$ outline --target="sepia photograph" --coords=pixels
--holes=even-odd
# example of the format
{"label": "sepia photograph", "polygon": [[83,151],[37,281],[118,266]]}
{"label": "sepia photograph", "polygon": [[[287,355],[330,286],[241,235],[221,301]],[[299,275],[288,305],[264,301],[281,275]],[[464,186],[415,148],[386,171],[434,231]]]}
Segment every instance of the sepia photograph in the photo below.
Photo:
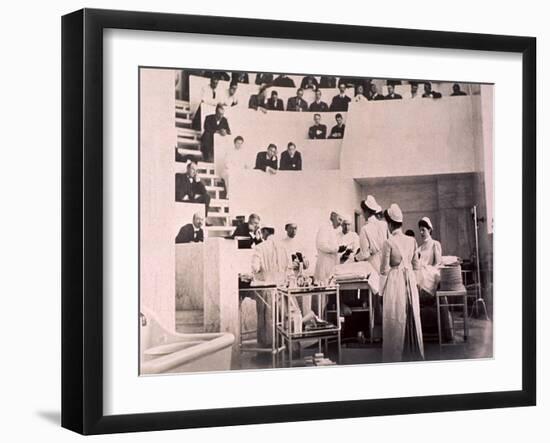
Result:
{"label": "sepia photograph", "polygon": [[427,361],[493,359],[494,296],[493,291],[493,141],[494,85],[449,79],[376,78],[333,74],[261,72],[141,66],[139,73],[139,373],[145,375],[254,370],[378,364],[421,364]]}

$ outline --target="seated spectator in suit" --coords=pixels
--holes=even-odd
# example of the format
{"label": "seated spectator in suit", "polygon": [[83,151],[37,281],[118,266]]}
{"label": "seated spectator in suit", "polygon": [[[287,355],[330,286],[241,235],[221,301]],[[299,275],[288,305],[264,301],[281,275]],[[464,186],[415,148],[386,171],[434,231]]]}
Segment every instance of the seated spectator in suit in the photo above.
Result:
{"label": "seated spectator in suit", "polygon": [[238,105],[239,101],[237,93],[238,86],[238,82],[231,82],[229,88],[223,93],[219,103],[230,107]]}
{"label": "seated spectator in suit", "polygon": [[453,92],[449,95],[452,96],[466,96],[467,94],[463,91],[460,89],[460,85],[458,83],[454,83],[452,88],[453,90]]}
{"label": "seated spectator in suit", "polygon": [[305,92],[300,87],[297,91],[296,96],[288,99],[287,104],[286,111],[308,111],[308,106],[307,102],[303,98],[303,93]]}
{"label": "seated spectator in suit", "polygon": [[295,87],[295,85],[294,81],[285,74],[280,74],[278,77],[273,80],[272,84],[273,86],[282,87]]}
{"label": "seated spectator in suit", "polygon": [[269,145],[266,151],[259,152],[256,157],[256,161],[254,169],[260,170],[274,174],[277,172],[278,167],[277,150],[277,146],[274,144],[269,144]]}
{"label": "seated spectator in suit", "polygon": [[258,93],[259,94],[253,95],[250,97],[248,106],[250,109],[259,110],[265,113],[267,111],[266,109],[267,105],[265,91],[266,93],[266,86],[261,86]]}
{"label": "seated spectator in suit", "polygon": [[216,107],[215,113],[206,117],[203,125],[204,131],[201,138],[201,149],[203,156],[203,160],[207,162],[212,162],[214,157],[214,134],[218,134],[224,136],[231,133],[227,119],[224,116],[225,109],[222,104],[218,104]]}
{"label": "seated spectator in suit", "polygon": [[321,100],[322,94],[321,90],[319,89],[315,91],[315,100],[310,104],[309,109],[310,112],[328,112],[329,108],[327,104]]}
{"label": "seated spectator in suit", "polygon": [[257,73],[256,76],[255,83],[256,85],[260,85],[271,84],[273,81],[273,74],[269,73]]}
{"label": "seated spectator in suit", "polygon": [[411,82],[410,85],[410,91],[411,97],[409,98],[414,99],[422,97],[418,94],[418,83],[416,82]]}
{"label": "seated spectator in suit", "polygon": [[389,84],[387,85],[388,93],[385,97],[386,100],[391,100],[402,99],[402,96],[399,94],[395,93],[395,87],[393,84]]}
{"label": "seated spectator in suit", "polygon": [[432,90],[432,86],[430,82],[425,82],[424,85],[424,92],[422,96],[424,98],[432,98],[436,99],[442,97],[442,94],[438,92]]}
{"label": "seated spectator in suit", "polygon": [[267,98],[266,108],[269,110],[284,111],[284,107],[283,100],[278,98],[278,94],[276,90],[271,92],[271,96],[268,100]]}
{"label": "seated spectator in suit", "polygon": [[301,82],[301,88],[305,90],[306,89],[308,89],[317,90],[319,86],[318,82],[314,76],[310,76],[308,75],[303,78]]}
{"label": "seated spectator in suit", "polygon": [[369,100],[374,101],[384,100],[384,96],[378,93],[376,84],[375,83],[371,83],[370,88],[370,95]]}
{"label": "seated spectator in suit", "polygon": [[210,196],[207,192],[206,188],[197,175],[197,163],[191,159],[187,166],[187,172],[182,174],[177,172],[176,177],[176,181],[175,198],[176,202],[203,203],[205,204],[205,216],[208,216],[208,212],[210,200]]}
{"label": "seated spectator in suit", "polygon": [[331,130],[331,132],[328,138],[331,139],[341,139],[344,137],[345,125],[343,122],[343,116],[339,113],[334,116],[336,117],[335,118],[337,123]]}
{"label": "seated spectator in suit", "polygon": [[339,90],[339,94],[333,97],[330,107],[330,111],[337,112],[347,112],[349,103],[352,99],[345,94],[346,90],[346,83],[341,81],[338,86]]}
{"label": "seated spectator in suit", "polygon": [[238,238],[238,249],[251,249],[253,245],[257,245],[263,241],[260,230],[260,216],[253,213],[249,215],[248,222],[239,224],[232,235],[232,238]]}
{"label": "seated spectator in suit", "polygon": [[368,101],[365,95],[364,94],[364,86],[360,84],[355,87],[355,95],[353,101],[356,102],[364,102]]}
{"label": "seated spectator in suit", "polygon": [[204,241],[204,232],[202,228],[204,221],[204,217],[199,213],[194,213],[192,223],[187,224],[182,227],[177,234],[175,242],[179,244],[179,243],[202,242]]}
{"label": "seated spectator in suit", "polygon": [[239,83],[248,84],[249,80],[248,73],[244,72],[233,72],[231,78],[231,82],[234,83]]}
{"label": "seated spectator in suit", "polygon": [[325,139],[326,137],[327,128],[326,125],[321,124],[321,115],[317,113],[315,114],[314,115],[314,122],[315,124],[309,128],[308,135],[309,135],[309,139]]}
{"label": "seated spectator in suit", "polygon": [[302,171],[302,162],[301,153],[297,150],[296,146],[293,142],[289,142],[287,146],[287,150],[281,153],[280,165],[279,170],[296,171]]}
{"label": "seated spectator in suit", "polygon": [[319,84],[320,89],[321,88],[336,88],[337,84],[337,78],[332,76],[321,76]]}

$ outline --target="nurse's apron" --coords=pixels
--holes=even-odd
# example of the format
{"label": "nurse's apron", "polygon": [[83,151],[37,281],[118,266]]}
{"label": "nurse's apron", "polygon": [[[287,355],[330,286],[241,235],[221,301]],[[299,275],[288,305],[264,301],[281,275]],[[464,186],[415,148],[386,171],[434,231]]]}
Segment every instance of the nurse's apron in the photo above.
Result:
{"label": "nurse's apron", "polygon": [[396,249],[401,255],[401,261],[397,266],[393,266],[389,271],[383,293],[383,362],[423,359],[424,355],[417,284],[414,272],[410,263],[404,263],[405,256],[396,242],[389,239],[391,247]]}

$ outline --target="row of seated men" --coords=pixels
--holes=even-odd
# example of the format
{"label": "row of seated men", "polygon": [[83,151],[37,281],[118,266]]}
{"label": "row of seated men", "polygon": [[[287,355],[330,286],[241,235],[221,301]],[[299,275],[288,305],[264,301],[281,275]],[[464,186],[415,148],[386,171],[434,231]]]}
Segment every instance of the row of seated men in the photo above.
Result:
{"label": "row of seated men", "polygon": [[[316,112],[347,112],[350,102],[393,100],[398,100],[404,97],[395,92],[395,85],[391,83],[387,85],[388,94],[384,95],[380,93],[375,83],[368,83],[368,87],[362,84],[355,85],[353,99],[347,93],[348,84],[342,82],[338,85],[339,93],[331,98],[330,105],[323,100],[322,92],[319,88],[315,90],[315,100],[309,104],[303,97],[305,88],[298,88],[295,96],[288,98],[286,106],[276,90],[272,90],[268,99],[267,94],[268,85],[260,85],[258,93],[250,96],[248,100],[248,108],[264,112],[273,111]],[[201,103],[206,103],[214,106],[220,103],[226,106],[238,106],[242,100],[238,92],[238,82],[231,82],[228,88],[220,88],[218,78],[212,77],[208,85],[204,86],[201,92]],[[430,82],[424,82],[423,87],[423,92],[419,93],[419,83],[410,83],[410,98],[442,98],[442,93],[433,90]],[[462,96],[467,94],[460,89],[460,85],[455,82],[451,96]]]}
{"label": "row of seated men", "polygon": [[[248,99],[248,108],[264,112],[271,111],[317,112],[347,112],[349,103],[353,100],[346,93],[347,86],[344,82],[339,85],[339,94],[333,96],[329,106],[323,99],[321,89],[315,90],[315,98],[313,102],[309,103],[303,98],[305,88],[298,88],[295,96],[289,98],[285,104],[278,96],[277,90],[272,90],[268,99],[267,95],[268,85],[263,85],[259,87],[258,93],[251,95]],[[220,104],[230,107],[240,105],[242,100],[238,90],[238,83],[232,81],[228,87],[221,87],[217,78],[211,78],[209,84],[202,87],[200,102],[213,106]],[[359,87],[359,94],[362,95],[362,87]]]}
{"label": "row of seated men", "polygon": [[[209,78],[214,78],[218,80],[247,84],[251,83],[249,73],[245,72],[233,72],[230,74],[224,71],[206,71],[186,70],[187,75],[196,75]],[[256,73],[254,84],[259,85],[267,85],[281,87],[296,87],[296,82],[286,74]],[[314,75],[306,75],[301,79],[300,87],[304,89],[335,88],[338,83],[338,77],[332,76],[320,76],[319,82]],[[366,79],[351,77],[340,77],[340,82],[344,81],[348,84],[353,85]]]}
{"label": "row of seated men", "polygon": [[[348,88],[356,88],[360,86],[366,91],[366,96],[371,94],[371,87],[374,79],[361,77],[352,77],[320,76],[318,81],[316,76],[310,75],[304,75],[300,83],[300,88],[316,90],[320,88],[335,88],[342,83]],[[235,84],[249,84],[249,74],[245,72],[233,72],[230,74],[223,71],[187,71],[188,74],[197,75],[218,80],[229,81]],[[256,73],[254,83],[259,86],[263,85],[271,87],[297,87],[295,81],[286,74]],[[411,80],[387,79],[385,84],[392,86],[408,83],[412,86],[417,86],[420,84],[431,84],[427,81]],[[456,82],[453,86],[453,91],[450,96],[468,95],[465,92],[460,90],[460,85]]]}
{"label": "row of seated men", "polygon": [[[201,137],[201,149],[203,160],[207,162],[213,161],[214,147],[214,135],[217,134],[222,136],[231,135],[231,131],[228,120],[225,116],[225,106],[221,103],[216,106],[215,113],[210,115],[206,116],[203,127],[203,133]],[[321,123],[322,117],[320,113],[316,113],[313,117],[314,124],[309,128],[308,133],[309,139],[343,139],[345,131],[345,125],[343,115],[339,113],[335,114],[336,125],[333,126],[327,138],[327,126]]]}

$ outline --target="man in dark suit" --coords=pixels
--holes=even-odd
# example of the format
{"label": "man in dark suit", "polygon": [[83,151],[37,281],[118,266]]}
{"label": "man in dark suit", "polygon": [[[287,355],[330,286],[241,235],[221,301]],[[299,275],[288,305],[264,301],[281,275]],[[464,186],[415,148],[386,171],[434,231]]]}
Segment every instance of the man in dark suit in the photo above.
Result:
{"label": "man in dark suit", "polygon": [[269,110],[284,111],[284,107],[283,100],[278,98],[278,94],[276,90],[271,92],[271,96],[268,100],[267,98],[266,108]]}
{"label": "man in dark suit", "polygon": [[303,78],[301,82],[301,88],[305,90],[306,89],[308,89],[317,90],[319,86],[318,82],[314,76],[312,76],[308,75]]}
{"label": "man in dark suit", "polygon": [[176,202],[203,203],[205,204],[205,216],[208,216],[208,210],[210,201],[210,197],[204,185],[197,176],[196,170],[197,166],[196,161],[190,160],[187,166],[187,172],[183,174],[179,173],[176,174],[176,181],[175,198]]}
{"label": "man in dark suit", "polygon": [[395,93],[395,87],[393,84],[389,84],[387,85],[388,93],[385,97],[385,100],[391,100],[402,99],[402,96],[399,94]]}
{"label": "man in dark suit", "polygon": [[308,110],[308,106],[307,102],[303,99],[303,94],[304,92],[302,88],[297,89],[297,95],[294,97],[289,98],[287,102],[287,111],[298,111],[302,112]]}
{"label": "man in dark suit", "polygon": [[319,84],[320,89],[321,88],[336,88],[337,84],[337,79],[336,77],[328,76],[321,76]]}
{"label": "man in dark suit", "polygon": [[252,95],[249,100],[248,106],[250,109],[259,110],[265,113],[267,112],[266,107],[267,106],[265,92],[267,87],[263,86],[259,90],[258,94]]}
{"label": "man in dark suit", "polygon": [[412,99],[416,99],[420,97],[418,93],[418,83],[416,82],[410,82],[410,98]]}
{"label": "man in dark suit", "polygon": [[368,98],[368,99],[372,101],[378,101],[383,100],[385,99],[383,95],[379,93],[378,92],[377,87],[375,83],[371,83],[370,88],[370,94]]}
{"label": "man in dark suit", "polygon": [[463,91],[460,89],[460,85],[458,83],[454,83],[452,88],[453,90],[453,92],[449,95],[452,96],[466,96],[467,94]]}
{"label": "man in dark suit", "polygon": [[277,146],[274,144],[269,144],[267,151],[263,151],[258,153],[256,157],[256,161],[254,169],[260,170],[274,174],[275,174],[278,168],[277,150]]}
{"label": "man in dark suit", "polygon": [[321,124],[321,115],[317,113],[315,114],[314,115],[314,122],[315,124],[309,128],[308,135],[309,135],[309,139],[325,139],[326,137],[327,128],[326,125]]}
{"label": "man in dark suit", "polygon": [[344,82],[340,82],[338,88],[339,86],[339,94],[333,97],[330,107],[330,111],[335,112],[347,112],[349,103],[352,99],[345,94],[346,90],[346,85]]}
{"label": "man in dark suit", "polygon": [[315,93],[315,101],[310,104],[309,109],[310,112],[328,112],[329,108],[327,104],[321,100],[322,94],[321,90],[316,90]]}
{"label": "man in dark suit", "polygon": [[430,82],[425,82],[424,85],[424,92],[422,96],[424,98],[433,98],[435,99],[442,98],[442,94],[436,91],[432,91],[432,86]]}
{"label": "man in dark suit", "polygon": [[273,86],[282,87],[295,87],[295,85],[294,81],[285,74],[280,74],[278,77],[273,80],[272,84]]}
{"label": "man in dark suit", "polygon": [[248,73],[244,72],[234,72],[232,73],[231,82],[234,83],[239,83],[248,84],[249,80]]}
{"label": "man in dark suit", "polygon": [[255,83],[256,85],[260,85],[271,84],[273,81],[273,74],[269,73],[258,73],[256,74]]}
{"label": "man in dark suit", "polygon": [[289,142],[286,151],[282,152],[280,161],[280,165],[279,170],[298,171],[302,171],[302,160],[301,153],[297,150],[296,146],[293,142]]}
{"label": "man in dark suit", "polygon": [[204,242],[204,232],[202,228],[204,220],[203,216],[199,213],[195,213],[193,216],[193,220],[192,223],[187,224],[182,227],[177,234],[175,242],[177,243]]}
{"label": "man in dark suit", "polygon": [[256,214],[252,213],[249,217],[247,223],[243,223],[239,224],[232,235],[232,238],[238,238],[238,249],[248,249],[252,248],[252,245],[256,245],[262,242],[262,238],[260,229],[260,216]]}
{"label": "man in dark suit", "polygon": [[335,118],[337,123],[331,130],[331,132],[328,138],[331,139],[342,139],[344,136],[345,129],[345,125],[343,122],[343,116],[339,113],[334,116],[336,117]]}
{"label": "man in dark suit", "polygon": [[201,140],[201,149],[203,156],[203,160],[207,162],[212,162],[214,158],[214,134],[219,134],[223,136],[231,134],[228,122],[224,115],[225,110],[223,104],[218,104],[216,107],[215,114],[210,115],[205,118],[203,129],[204,131]]}

